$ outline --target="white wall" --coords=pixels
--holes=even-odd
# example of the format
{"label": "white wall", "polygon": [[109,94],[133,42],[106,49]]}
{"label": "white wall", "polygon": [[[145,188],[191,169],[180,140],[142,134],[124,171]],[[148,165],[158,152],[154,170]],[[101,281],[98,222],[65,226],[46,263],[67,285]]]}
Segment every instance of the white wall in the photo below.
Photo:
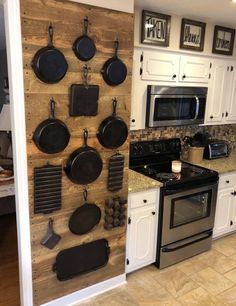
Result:
{"label": "white wall", "polygon": [[72,1],[86,4],[101,7],[111,9],[124,12],[133,13],[134,11],[134,0],[70,0]]}
{"label": "white wall", "polygon": [[[197,55],[202,54],[206,55],[210,55],[218,57],[218,55],[212,53],[212,48],[214,29],[214,24],[208,23],[206,23],[206,28],[205,37],[204,48],[203,52],[199,52],[189,51],[182,49],[179,48],[180,35],[181,27],[181,19],[184,17],[184,18],[188,18],[188,16],[184,16],[171,15],[170,43],[168,47],[157,47],[149,46],[150,48],[165,51],[165,50],[178,51],[190,53]],[[142,13],[142,9],[138,8],[135,8],[135,30],[134,45],[137,46],[142,47],[146,47],[149,45],[145,45],[140,43],[141,39],[141,27]],[[233,57],[236,57],[236,40],[235,38]],[[200,18],[200,17],[196,20],[204,22],[206,22]],[[157,11],[164,14],[167,12],[163,12]],[[232,58],[231,56],[227,56],[227,58]],[[142,8],[145,9],[145,7]]]}

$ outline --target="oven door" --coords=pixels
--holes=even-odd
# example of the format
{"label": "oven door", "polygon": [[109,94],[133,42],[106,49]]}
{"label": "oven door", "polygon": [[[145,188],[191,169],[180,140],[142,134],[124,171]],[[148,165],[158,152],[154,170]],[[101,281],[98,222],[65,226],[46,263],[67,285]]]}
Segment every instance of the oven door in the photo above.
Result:
{"label": "oven door", "polygon": [[177,95],[165,95],[152,95],[150,101],[150,107],[149,126],[170,126],[186,124],[199,124],[204,122],[205,104],[205,97],[202,97],[190,95],[183,95],[185,96]]}
{"label": "oven door", "polygon": [[208,230],[213,228],[214,224],[215,211],[217,191],[218,183],[216,183],[211,185],[194,188],[182,191],[170,190],[166,190],[163,199],[163,212],[161,245],[163,246]]}

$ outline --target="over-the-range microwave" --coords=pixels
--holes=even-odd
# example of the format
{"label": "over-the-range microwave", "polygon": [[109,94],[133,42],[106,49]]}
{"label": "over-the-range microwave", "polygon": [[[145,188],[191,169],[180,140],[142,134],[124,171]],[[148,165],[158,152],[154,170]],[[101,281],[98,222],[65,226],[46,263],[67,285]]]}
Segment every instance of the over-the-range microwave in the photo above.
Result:
{"label": "over-the-range microwave", "polygon": [[172,87],[164,86],[148,85],[147,90],[146,120],[146,127],[150,127],[173,126],[181,125],[200,124],[204,123],[205,108],[206,104],[207,94],[207,88],[203,87]]}

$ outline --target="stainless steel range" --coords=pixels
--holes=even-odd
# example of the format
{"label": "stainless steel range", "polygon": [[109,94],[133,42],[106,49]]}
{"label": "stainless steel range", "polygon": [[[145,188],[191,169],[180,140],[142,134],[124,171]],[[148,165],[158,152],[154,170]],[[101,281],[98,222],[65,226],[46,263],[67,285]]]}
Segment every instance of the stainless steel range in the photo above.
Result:
{"label": "stainless steel range", "polygon": [[172,173],[172,160],[179,160],[181,148],[180,140],[176,138],[156,141],[147,141],[131,143],[130,152],[130,168],[149,177],[162,182],[164,186],[161,188],[160,199],[159,222],[157,247],[156,264],[159,268],[163,268],[204,251],[210,249],[212,240],[212,231],[214,224],[215,209],[218,184],[218,173],[214,171],[210,170],[184,162],[182,162],[182,168],[180,174]]}

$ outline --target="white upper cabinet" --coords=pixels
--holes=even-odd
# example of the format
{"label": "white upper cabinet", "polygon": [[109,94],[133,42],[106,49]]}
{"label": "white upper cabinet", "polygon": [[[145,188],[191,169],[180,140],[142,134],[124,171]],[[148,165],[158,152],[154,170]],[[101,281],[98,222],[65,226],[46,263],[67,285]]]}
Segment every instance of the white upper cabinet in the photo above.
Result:
{"label": "white upper cabinet", "polygon": [[210,60],[207,58],[188,56],[181,56],[180,63],[179,78],[179,82],[200,83],[208,83],[209,79],[210,64]]}
{"label": "white upper cabinet", "polygon": [[144,51],[141,60],[143,64],[141,72],[141,79],[144,80],[165,81],[174,83],[178,80],[179,64],[180,57],[178,55],[161,53],[150,51]]}
{"label": "white upper cabinet", "polygon": [[182,87],[183,83],[192,83],[196,84],[203,83],[207,84],[209,79],[210,61],[208,58],[197,57],[193,56],[173,54],[149,51],[143,51],[142,56],[140,59],[141,63],[141,68],[140,72],[142,80],[147,80],[159,82],[178,83],[180,82]]}
{"label": "white upper cabinet", "polygon": [[210,62],[212,63],[211,67],[210,76],[211,76],[209,84],[208,92],[207,105],[205,117],[205,124],[215,124],[236,123],[236,92],[235,88],[236,84],[235,61],[231,61],[214,59]]}

